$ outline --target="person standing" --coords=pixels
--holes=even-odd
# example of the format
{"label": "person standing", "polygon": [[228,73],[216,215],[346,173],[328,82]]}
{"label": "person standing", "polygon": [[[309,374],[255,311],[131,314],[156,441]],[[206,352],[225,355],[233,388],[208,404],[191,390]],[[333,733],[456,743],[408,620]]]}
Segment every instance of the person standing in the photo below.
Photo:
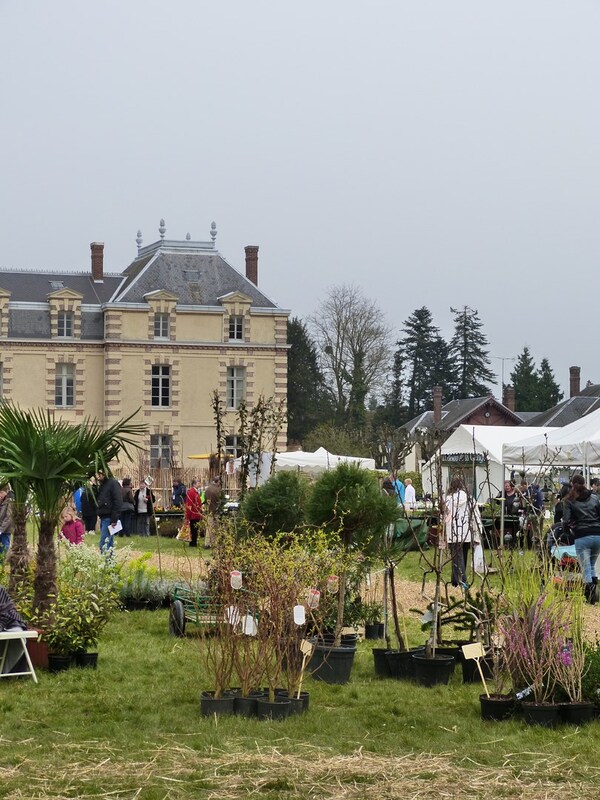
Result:
{"label": "person standing", "polygon": [[149,537],[149,519],[154,511],[155,496],[150,490],[147,482],[142,480],[139,487],[134,494],[134,508],[135,534],[142,536]]}
{"label": "person standing", "polygon": [[216,476],[206,488],[204,493],[207,510],[206,526],[205,549],[213,547],[216,541],[217,526],[217,517],[219,509],[221,496],[221,482],[220,477]]}
{"label": "person standing", "polygon": [[563,504],[563,526],[572,531],[577,557],[579,561],[584,583],[584,594],[588,603],[593,604],[597,603],[597,590],[598,578],[596,572],[596,563],[600,553],[600,499],[597,494],[586,487],[583,475],[575,474],[572,479],[572,487]]}
{"label": "person standing", "polygon": [[404,503],[406,508],[411,511],[414,511],[416,508],[416,494],[414,486],[412,484],[412,479],[406,477],[405,486]]}
{"label": "person standing", "polygon": [[190,527],[190,547],[197,547],[200,523],[202,519],[202,499],[197,487],[198,480],[194,478],[186,495],[184,512],[185,518],[189,523]]}
{"label": "person standing", "polygon": [[97,514],[96,487],[93,477],[84,488],[81,497],[82,519],[85,531],[95,533],[98,516]]}
{"label": "person standing", "polygon": [[122,506],[121,515],[122,529],[119,533],[119,536],[131,537],[131,526],[134,509],[134,498],[131,483],[131,478],[125,477],[123,479],[121,488],[122,492]]}
{"label": "person standing", "polygon": [[476,505],[468,495],[463,480],[457,477],[451,481],[447,495],[443,499],[443,509],[446,539],[452,558],[452,585],[468,589],[466,570],[467,555],[472,542],[480,543],[482,526],[479,511]]}
{"label": "person standing", "polygon": [[96,476],[98,487],[97,498],[98,515],[100,519],[100,548],[101,552],[114,549],[114,539],[115,527],[120,517],[122,505],[122,493],[120,483],[114,478],[109,476],[102,470],[98,470]]}
{"label": "person standing", "polygon": [[4,558],[10,546],[10,538],[12,531],[12,501],[10,493],[10,488],[8,484],[5,484],[0,487],[0,559]]}
{"label": "person standing", "polygon": [[82,544],[84,539],[84,526],[80,519],[77,518],[75,511],[71,508],[67,508],[63,511],[62,518],[63,524],[60,532],[62,537],[71,544],[76,545]]}
{"label": "person standing", "polygon": [[392,474],[390,475],[396,496],[398,505],[404,505],[405,501],[405,487],[403,482]]}
{"label": "person standing", "polygon": [[172,506],[175,508],[181,508],[184,504],[186,496],[186,489],[183,483],[178,479],[173,479],[172,496]]}

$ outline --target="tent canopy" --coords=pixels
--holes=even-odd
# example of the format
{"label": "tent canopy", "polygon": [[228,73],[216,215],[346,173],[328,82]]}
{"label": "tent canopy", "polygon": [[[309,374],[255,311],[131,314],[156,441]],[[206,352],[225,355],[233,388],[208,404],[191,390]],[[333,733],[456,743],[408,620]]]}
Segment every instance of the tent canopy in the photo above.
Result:
{"label": "tent canopy", "polygon": [[525,436],[504,445],[502,457],[505,464],[526,464],[566,466],[571,465],[584,465],[589,466],[600,465],[600,409],[587,415],[562,428],[544,429],[536,429],[537,435],[529,437]]}
{"label": "tent canopy", "polygon": [[[374,459],[345,456],[330,453],[322,447],[314,452],[302,451],[294,451],[282,453],[277,453],[275,463],[275,472],[287,470],[296,470],[313,476],[334,468],[341,462],[358,464],[361,468],[375,470],[375,464]],[[259,462],[253,460],[250,466],[249,475],[249,486],[255,486],[264,483],[270,477],[272,454],[267,452],[263,452]],[[235,463],[238,470],[242,459],[236,459]]]}

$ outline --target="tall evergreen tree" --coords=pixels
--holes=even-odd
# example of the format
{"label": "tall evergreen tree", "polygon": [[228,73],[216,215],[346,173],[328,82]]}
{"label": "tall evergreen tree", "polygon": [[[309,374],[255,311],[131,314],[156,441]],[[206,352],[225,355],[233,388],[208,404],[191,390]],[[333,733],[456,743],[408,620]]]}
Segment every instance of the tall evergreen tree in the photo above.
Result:
{"label": "tall evergreen tree", "polygon": [[433,323],[431,312],[425,307],[416,310],[405,322],[403,328],[405,336],[398,341],[398,350],[396,356],[402,362],[407,393],[406,402],[407,417],[411,418],[432,407],[433,387],[440,384],[446,396],[450,394],[454,376],[444,371],[450,366],[446,356],[444,340],[440,338],[439,330]]}
{"label": "tall evergreen tree", "polygon": [[288,355],[288,439],[302,442],[306,435],[318,425],[328,421],[333,417],[333,410],[324,387],[323,376],[319,368],[316,347],[309,335],[305,324],[299,318],[292,318],[288,321],[287,332],[289,348]]}
{"label": "tall evergreen tree", "polygon": [[460,309],[450,308],[454,315],[455,331],[450,343],[450,354],[456,366],[456,397],[461,398],[477,397],[488,394],[489,388],[484,382],[495,382],[495,376],[489,366],[490,360],[487,349],[488,341],[482,330],[483,325],[476,310],[465,305]]}
{"label": "tall evergreen tree", "polygon": [[540,411],[537,396],[539,388],[539,381],[536,371],[535,363],[527,346],[525,346],[521,354],[518,356],[515,367],[510,376],[511,382],[515,392],[515,402],[517,410],[522,411]]}
{"label": "tall evergreen tree", "polygon": [[543,358],[537,373],[538,383],[537,393],[539,409],[536,410],[544,411],[551,408],[562,400],[564,395],[556,381],[554,375],[547,358]]}

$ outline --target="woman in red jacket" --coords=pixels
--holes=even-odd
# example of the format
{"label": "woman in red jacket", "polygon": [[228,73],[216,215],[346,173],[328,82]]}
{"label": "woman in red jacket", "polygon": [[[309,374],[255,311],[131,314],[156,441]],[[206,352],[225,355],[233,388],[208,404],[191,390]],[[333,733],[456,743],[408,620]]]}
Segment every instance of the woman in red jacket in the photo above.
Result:
{"label": "woman in red jacket", "polygon": [[192,478],[191,485],[186,494],[184,512],[185,518],[189,523],[191,536],[190,547],[197,547],[198,536],[200,523],[202,519],[202,502],[200,494],[197,487],[198,481]]}

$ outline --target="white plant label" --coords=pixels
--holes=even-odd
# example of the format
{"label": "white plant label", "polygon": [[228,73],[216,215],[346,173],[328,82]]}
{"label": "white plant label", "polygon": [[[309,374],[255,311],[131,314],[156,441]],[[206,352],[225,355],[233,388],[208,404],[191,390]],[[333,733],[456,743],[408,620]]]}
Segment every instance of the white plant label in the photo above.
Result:
{"label": "white plant label", "polygon": [[318,608],[320,599],[320,591],[316,589],[310,589],[308,593],[308,605],[309,609],[314,609]]}
{"label": "white plant label", "polygon": [[234,590],[242,588],[242,575],[241,571],[237,570],[233,570],[230,574],[230,585]]}
{"label": "white plant label", "polygon": [[293,609],[293,613],[294,623],[299,626],[305,624],[306,618],[305,613],[305,609],[303,605],[296,605]]}
{"label": "white plant label", "polygon": [[252,636],[256,636],[258,631],[258,630],[255,618],[250,614],[246,614],[242,626],[242,630],[245,635]]}

